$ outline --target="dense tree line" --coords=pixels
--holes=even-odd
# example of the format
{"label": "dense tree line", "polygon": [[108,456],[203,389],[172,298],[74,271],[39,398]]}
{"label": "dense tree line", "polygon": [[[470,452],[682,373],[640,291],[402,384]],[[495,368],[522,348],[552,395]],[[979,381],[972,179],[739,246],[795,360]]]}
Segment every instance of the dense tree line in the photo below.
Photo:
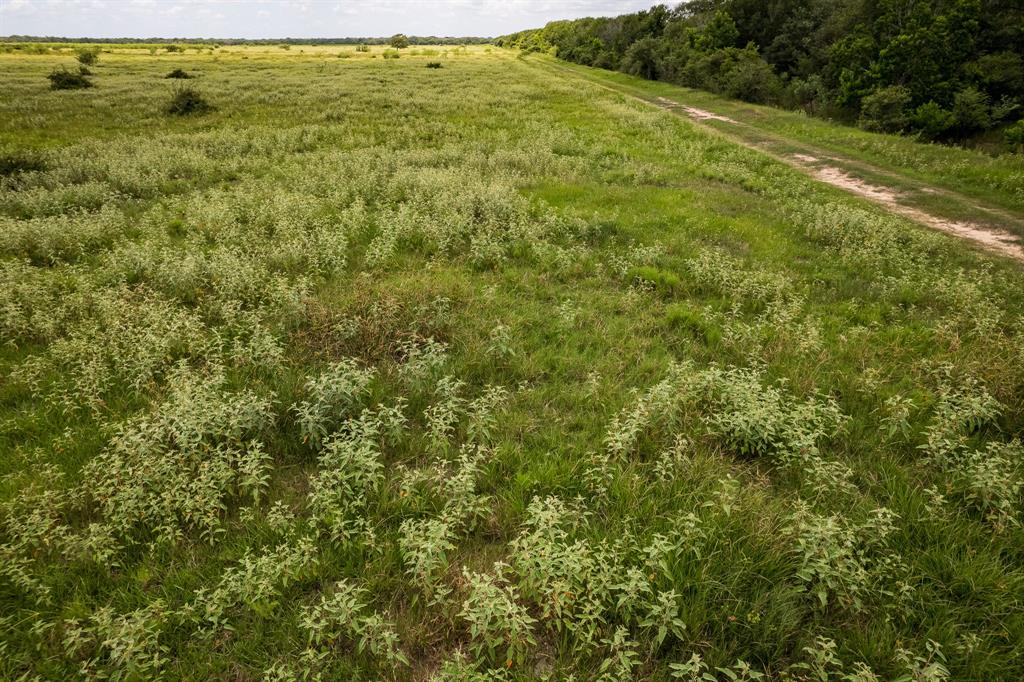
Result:
{"label": "dense tree line", "polygon": [[670,8],[662,4],[645,11],[613,17],[559,21],[499,38],[498,45],[551,52],[562,59],[707,90],[748,101],[803,108],[808,112],[860,123],[865,128],[890,132],[913,132],[927,139],[962,139],[990,129],[1004,128],[1008,139],[1019,144],[1024,136],[1024,8],[1021,0],[691,0]]}

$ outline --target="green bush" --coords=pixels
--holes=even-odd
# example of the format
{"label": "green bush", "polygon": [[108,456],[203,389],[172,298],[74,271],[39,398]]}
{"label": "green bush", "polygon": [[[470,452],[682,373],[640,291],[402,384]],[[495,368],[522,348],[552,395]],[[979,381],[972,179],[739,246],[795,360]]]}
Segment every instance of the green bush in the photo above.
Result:
{"label": "green bush", "polygon": [[1005,139],[1009,144],[1018,148],[1024,148],[1024,118],[1012,126],[1006,128],[1004,132]]}
{"label": "green bush", "polygon": [[51,83],[51,89],[56,90],[60,90],[83,89],[95,86],[83,73],[72,72],[62,67],[59,69],[54,69],[47,77]]}
{"label": "green bush", "polygon": [[14,175],[18,173],[45,170],[45,165],[41,159],[33,155],[20,150],[14,151],[9,151],[0,149],[0,177]]}
{"label": "green bush", "polygon": [[99,53],[98,49],[83,49],[78,51],[76,57],[79,62],[84,65],[94,65],[99,59]]}
{"label": "green bush", "polygon": [[396,34],[390,38],[390,43],[391,47],[398,49],[402,49],[408,47],[410,43],[408,37],[403,34]]}
{"label": "green bush", "polygon": [[438,69],[442,68],[442,64],[439,62],[429,62],[426,64],[426,68],[431,69]]}
{"label": "green bush", "polygon": [[187,72],[180,68],[176,68],[170,72],[164,77],[167,79],[186,79],[193,78]]}
{"label": "green bush", "polygon": [[925,139],[932,140],[942,137],[955,125],[955,118],[952,113],[944,109],[934,101],[929,101],[928,103],[920,105],[915,111],[912,119],[914,128],[918,130]]}
{"label": "green bush", "polygon": [[215,108],[207,102],[199,92],[192,88],[180,88],[175,90],[170,101],[165,108],[166,114],[182,116],[203,114],[213,110]]}
{"label": "green bush", "polygon": [[988,128],[992,122],[989,109],[989,98],[986,94],[973,87],[968,87],[956,93],[954,97],[953,115],[958,129],[965,134],[974,132]]}
{"label": "green bush", "polygon": [[868,130],[893,133],[905,130],[910,122],[909,107],[911,100],[911,92],[903,86],[891,86],[878,89],[863,99],[861,107],[860,126]]}

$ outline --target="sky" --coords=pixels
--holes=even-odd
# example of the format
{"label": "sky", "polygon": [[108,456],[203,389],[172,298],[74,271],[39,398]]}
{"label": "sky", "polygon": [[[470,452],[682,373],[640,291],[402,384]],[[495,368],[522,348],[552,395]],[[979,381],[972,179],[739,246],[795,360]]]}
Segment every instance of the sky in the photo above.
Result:
{"label": "sky", "polygon": [[556,19],[616,15],[650,7],[659,0],[0,0],[0,35],[62,36],[66,37],[269,38],[379,37],[397,34],[451,36],[496,36],[527,28],[534,28]]}

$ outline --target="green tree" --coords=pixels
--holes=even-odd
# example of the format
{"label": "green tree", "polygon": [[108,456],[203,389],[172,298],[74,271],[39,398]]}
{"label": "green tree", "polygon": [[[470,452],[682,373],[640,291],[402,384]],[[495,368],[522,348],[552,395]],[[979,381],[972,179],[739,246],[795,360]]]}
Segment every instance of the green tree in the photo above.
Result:
{"label": "green tree", "polygon": [[399,49],[407,48],[410,45],[408,37],[404,34],[394,34],[390,39],[390,46],[394,48]]}

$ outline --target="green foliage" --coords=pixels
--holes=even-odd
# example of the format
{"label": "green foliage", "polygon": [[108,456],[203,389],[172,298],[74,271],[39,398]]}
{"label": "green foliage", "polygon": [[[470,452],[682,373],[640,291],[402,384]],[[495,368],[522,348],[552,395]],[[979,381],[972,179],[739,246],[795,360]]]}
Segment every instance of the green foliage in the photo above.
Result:
{"label": "green foliage", "polygon": [[859,124],[865,129],[891,133],[900,132],[906,129],[911,119],[909,108],[912,99],[910,91],[902,86],[893,86],[879,89],[862,99]]}
{"label": "green foliage", "polygon": [[172,94],[171,98],[165,106],[164,111],[166,114],[178,116],[199,115],[207,113],[215,109],[198,91],[193,88],[185,87],[178,87]]}
{"label": "green foliage", "polygon": [[167,79],[188,79],[193,77],[186,72],[186,71],[180,68],[176,68],[168,73],[165,77]]}
{"label": "green foliage", "polygon": [[51,90],[65,90],[84,89],[94,87],[94,83],[86,77],[86,75],[80,72],[72,72],[62,68],[53,70],[47,77],[51,84]]}
{"label": "green foliage", "polygon": [[[1024,62],[1020,56],[1020,32],[1006,27],[1020,25],[1020,12],[1003,3],[988,8],[975,0],[940,2],[930,0],[905,7],[899,3],[846,0],[840,6],[821,0],[809,2],[775,2],[769,8],[746,0],[687,0],[672,11],[663,5],[616,17],[551,22],[544,27],[499,37],[496,43],[528,52],[551,52],[566,60],[702,89],[751,102],[796,105],[811,113],[837,114],[868,129],[889,132],[920,132],[928,139],[969,136],[1007,118],[1024,97]],[[943,112],[950,112],[955,121],[949,124]]]}
{"label": "green foliage", "polygon": [[77,51],[76,56],[77,61],[84,66],[90,66],[96,64],[99,60],[99,49],[83,49]]}
{"label": "green foliage", "polygon": [[403,49],[408,47],[410,43],[409,39],[406,35],[402,34],[395,34],[390,38],[389,43],[390,46],[397,49]]}
{"label": "green foliage", "polygon": [[914,112],[912,119],[913,125],[925,139],[932,140],[941,138],[953,127],[956,121],[956,116],[951,112],[944,109],[933,100],[919,106]]}
{"label": "green foliage", "polygon": [[427,62],[426,67],[426,68],[431,69],[438,69],[442,68],[442,64],[439,62],[433,61],[431,62]]}
{"label": "green foliage", "polygon": [[1019,152],[1024,145],[1024,119],[1015,124],[1006,128],[1004,131],[1005,138],[1008,143],[1017,147]]}
{"label": "green foliage", "polygon": [[497,562],[493,575],[477,573],[464,569],[463,577],[469,587],[459,615],[468,625],[474,654],[479,657],[485,655],[489,660],[510,665],[522,661],[529,647],[537,644],[532,631],[535,620],[518,601],[518,591],[515,586],[508,583],[504,574],[507,567]]}

